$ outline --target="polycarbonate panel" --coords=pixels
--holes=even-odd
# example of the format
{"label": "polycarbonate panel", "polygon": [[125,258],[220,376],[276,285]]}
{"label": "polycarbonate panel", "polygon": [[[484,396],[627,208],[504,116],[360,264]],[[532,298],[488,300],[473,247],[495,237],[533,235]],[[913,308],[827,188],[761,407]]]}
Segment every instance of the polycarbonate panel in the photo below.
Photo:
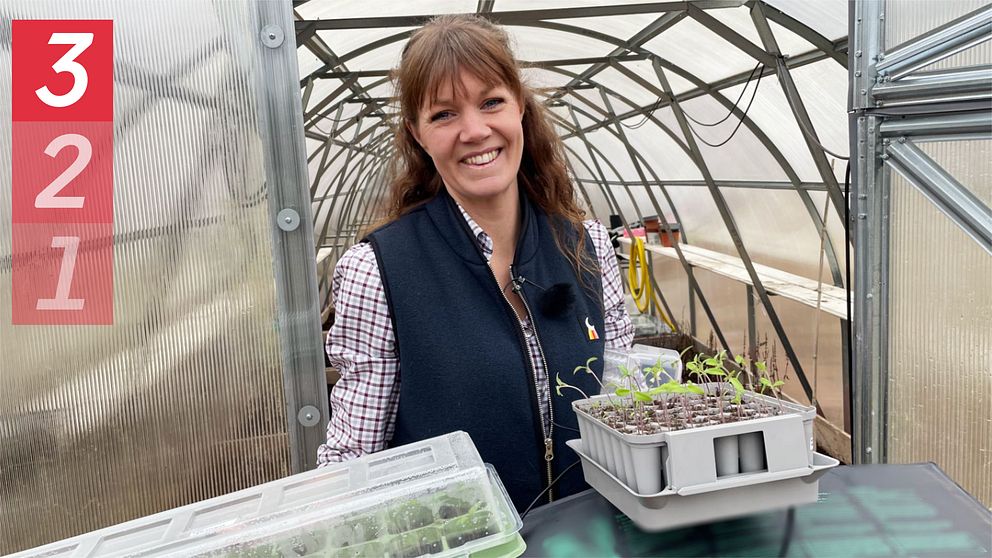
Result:
{"label": "polycarbonate panel", "polygon": [[713,199],[707,188],[695,186],[669,186],[667,190],[680,216],[685,237],[688,243],[704,248],[732,255],[737,253],[733,245],[732,240]]}
{"label": "polycarbonate panel", "polygon": [[765,0],[768,4],[776,8],[830,40],[846,37],[848,33],[848,14],[849,4],[848,0],[819,0],[815,1],[803,0]]}
{"label": "polycarbonate panel", "polygon": [[[849,146],[849,135],[848,122],[844,115],[846,108],[847,80],[848,70],[833,59],[829,58],[816,63],[803,66],[789,70],[804,105],[819,143],[834,153],[844,156],[848,156]],[[834,175],[838,181],[843,181],[845,173],[845,161],[839,159],[833,162]],[[833,159],[832,155],[827,155],[828,161]]]}
{"label": "polycarbonate panel", "polygon": [[478,3],[474,0],[406,0],[402,2],[388,2],[371,4],[366,2],[348,0],[327,2],[322,1],[310,2],[305,2],[294,8],[303,19],[323,19],[400,16],[453,13],[461,13],[474,12]]}
{"label": "polycarbonate panel", "polygon": [[510,35],[514,53],[518,59],[526,61],[558,60],[563,59],[595,57],[606,56],[616,47],[608,43],[574,33],[531,26],[504,26]]}
{"label": "polycarbonate panel", "polygon": [[[583,28],[621,40],[627,40],[658,19],[666,16],[666,13],[660,12],[656,13],[632,14],[583,18],[554,19],[548,20],[556,23]],[[548,9],[553,2],[527,0],[524,10],[537,9]],[[504,0],[495,5],[498,11],[512,10]],[[609,4],[608,2],[595,2],[597,6]],[[588,2],[582,7],[588,7]],[[629,3],[641,3],[633,1]]]}
{"label": "polycarbonate panel", "polygon": [[[820,311],[818,351],[818,363],[813,360],[817,310],[794,301],[772,296],[772,304],[803,367],[828,420],[843,430],[843,417],[842,342],[839,318]],[[747,313],[746,288],[743,284],[705,270],[694,268],[694,274],[715,317],[722,332],[735,353],[742,353],[747,345]],[[654,255],[653,260],[654,278],[673,312],[675,321],[688,330],[689,324],[689,283],[681,263],[673,259]],[[787,357],[763,306],[756,296],[754,301],[756,333],[760,359],[766,360],[769,365],[774,361],[780,373],[785,377]],[[721,348],[710,323],[697,297],[696,308],[697,337],[717,349]],[[789,366],[784,392],[799,401],[807,400],[794,368]]]}
{"label": "polycarbonate panel", "polygon": [[[889,278],[887,460],[898,463],[932,461],[938,464],[950,477],[987,506],[992,506],[992,372],[992,302],[989,288],[992,271],[992,257],[897,173],[891,173],[891,194]],[[950,142],[928,146],[927,150],[987,204],[992,200],[992,183],[989,179],[990,142]]]}
{"label": "polycarbonate panel", "polygon": [[[750,8],[741,5],[741,7],[716,10],[709,10],[707,13],[723,23],[748,40],[758,48],[763,49],[762,42],[751,17]],[[783,54],[791,56],[816,49],[812,44],[793,33],[779,26],[775,22],[770,22],[780,50]]]}
{"label": "polycarbonate panel", "polygon": [[[658,95],[629,78],[624,74],[613,68],[606,68],[595,76],[595,80],[603,86],[628,99],[637,107],[648,106],[659,101]],[[624,63],[632,73],[642,78],[661,92],[661,88],[650,61],[637,61]],[[628,107],[614,105],[614,111],[619,113],[630,108]]]}
{"label": "polycarbonate panel", "polygon": [[[645,121],[641,126],[634,129],[624,128],[627,140],[635,152],[644,158],[657,177],[662,180],[695,180],[702,179],[702,174],[684,149],[676,140],[682,141],[680,128],[668,126],[663,130],[651,121]],[[628,126],[636,126],[643,121],[643,115],[623,121]],[[662,117],[671,110],[667,108],[654,111],[655,116]],[[640,180],[639,176],[635,173],[623,176],[629,180]],[[625,149],[620,155],[629,160]],[[656,178],[648,172],[648,180]]]}
{"label": "polycarbonate panel", "polygon": [[[274,274],[273,224],[268,203],[278,188],[268,188],[262,111],[268,99],[260,66],[265,51],[258,38],[260,23],[255,2],[207,3],[193,0],[164,2],[7,0],[0,8],[0,74],[10,77],[10,19],[113,19],[115,46],[114,237],[114,326],[11,326],[11,173],[0,174],[0,384],[0,555],[285,476],[291,471],[283,372],[286,352],[310,350],[302,344],[288,349],[280,341],[279,292]],[[0,89],[0,168],[11,169],[10,87]]]}
{"label": "polycarbonate panel", "polygon": [[[772,156],[768,149],[746,125],[737,126],[741,121],[739,116],[733,115],[715,126],[704,126],[689,119],[689,126],[694,132],[696,142],[713,177],[719,180],[784,180],[787,176]],[[715,124],[730,113],[730,109],[708,95],[682,102],[681,107],[687,116],[705,124]],[[739,105],[742,111],[746,108],[757,84],[751,83]],[[735,88],[730,99],[730,103],[736,100],[740,92],[739,88]],[[757,98],[747,115],[756,110]],[[757,93],[770,84],[763,81]]]}
{"label": "polycarbonate panel", "polygon": [[690,18],[685,18],[661,34],[646,43],[644,47],[708,83],[743,72],[749,71],[757,63],[754,59],[701,24]]}
{"label": "polycarbonate panel", "polygon": [[[810,214],[795,190],[779,190],[725,187],[721,191],[730,208],[742,239],[752,261],[793,274],[816,280],[819,267],[819,257],[821,240]],[[826,258],[823,267],[823,280],[829,285],[834,285]],[[843,244],[836,245],[838,265],[843,277]],[[824,209],[824,196],[818,196],[816,213],[822,217]],[[731,246],[728,254],[738,256],[736,250]],[[831,206],[829,213],[836,215],[836,211]]]}
{"label": "polycarbonate panel", "polygon": [[[774,74],[762,78],[754,101],[748,115],[782,154],[802,181],[817,182],[822,180],[789,105],[788,101]],[[723,90],[724,96],[731,102],[736,101],[744,84]],[[751,83],[739,105],[743,111],[750,99],[755,83]],[[839,122],[845,122],[844,112],[839,112],[836,117]],[[780,169],[776,171],[776,176],[786,176]],[[725,112],[717,113],[721,118]],[[720,139],[727,137],[728,131]],[[772,163],[776,168],[778,163]],[[737,117],[731,117],[731,121]]]}
{"label": "polycarbonate panel", "polygon": [[[896,1],[887,0],[885,7],[886,16],[884,37],[887,51],[962,16],[989,5],[988,0],[930,0]],[[992,63],[992,41],[987,40],[981,44],[924,68],[926,71]]]}

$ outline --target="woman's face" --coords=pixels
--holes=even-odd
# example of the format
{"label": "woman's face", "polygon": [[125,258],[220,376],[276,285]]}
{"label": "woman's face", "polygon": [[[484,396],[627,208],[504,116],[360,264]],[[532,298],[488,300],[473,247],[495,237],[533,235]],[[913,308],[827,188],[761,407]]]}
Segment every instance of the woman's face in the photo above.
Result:
{"label": "woman's face", "polygon": [[496,202],[511,198],[515,202],[517,198],[517,175],[520,165],[524,141],[522,127],[523,108],[511,91],[504,85],[488,86],[469,72],[462,70],[459,75],[464,91],[459,91],[450,84],[440,88],[437,100],[427,99],[418,113],[416,123],[409,127],[417,141],[432,159],[440,175],[452,196],[463,205]]}

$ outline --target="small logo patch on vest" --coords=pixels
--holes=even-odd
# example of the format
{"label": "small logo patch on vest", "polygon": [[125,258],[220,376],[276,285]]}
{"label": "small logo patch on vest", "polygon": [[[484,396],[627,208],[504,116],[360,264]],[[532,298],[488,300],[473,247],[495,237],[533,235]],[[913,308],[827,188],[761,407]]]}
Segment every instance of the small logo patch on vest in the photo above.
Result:
{"label": "small logo patch on vest", "polygon": [[587,329],[587,333],[589,341],[599,340],[599,335],[594,325],[590,323],[589,319],[587,316],[585,319],[585,325]]}

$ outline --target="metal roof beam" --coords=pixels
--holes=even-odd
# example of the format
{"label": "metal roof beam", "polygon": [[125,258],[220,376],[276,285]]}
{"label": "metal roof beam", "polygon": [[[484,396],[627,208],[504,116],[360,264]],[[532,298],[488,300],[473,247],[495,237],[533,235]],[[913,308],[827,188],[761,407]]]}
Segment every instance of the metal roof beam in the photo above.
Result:
{"label": "metal roof beam", "polygon": [[[504,25],[520,25],[548,19],[558,20],[576,18],[583,18],[683,11],[693,7],[700,9],[708,9],[740,7],[744,4],[744,0],[699,0],[695,1],[653,2],[637,4],[530,10],[495,12],[478,14],[497,23]],[[399,27],[412,27],[421,26],[437,14],[417,15],[327,19],[323,20],[300,20],[295,23],[298,32],[308,28],[312,25],[315,30],[361,29]]]}

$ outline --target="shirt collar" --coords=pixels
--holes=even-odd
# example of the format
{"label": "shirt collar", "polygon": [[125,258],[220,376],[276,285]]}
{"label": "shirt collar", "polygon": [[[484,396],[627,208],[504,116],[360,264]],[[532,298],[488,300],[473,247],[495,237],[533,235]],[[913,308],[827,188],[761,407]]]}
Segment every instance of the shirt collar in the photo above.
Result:
{"label": "shirt collar", "polygon": [[492,238],[481,228],[461,205],[456,202],[457,207],[477,240],[480,247],[487,261],[491,259],[494,250]]}

